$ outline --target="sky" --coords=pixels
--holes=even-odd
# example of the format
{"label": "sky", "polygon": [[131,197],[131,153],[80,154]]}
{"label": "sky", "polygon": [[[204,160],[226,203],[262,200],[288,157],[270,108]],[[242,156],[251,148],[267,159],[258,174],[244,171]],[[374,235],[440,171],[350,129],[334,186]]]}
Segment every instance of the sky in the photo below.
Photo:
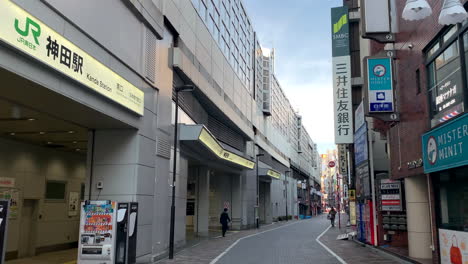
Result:
{"label": "sky", "polygon": [[331,35],[330,8],[343,5],[341,0],[243,0],[244,5],[263,48],[275,48],[275,74],[295,110],[302,115],[303,123],[312,139],[318,146],[320,153],[326,153],[327,149],[335,148],[334,137],[332,68],[331,59]]}

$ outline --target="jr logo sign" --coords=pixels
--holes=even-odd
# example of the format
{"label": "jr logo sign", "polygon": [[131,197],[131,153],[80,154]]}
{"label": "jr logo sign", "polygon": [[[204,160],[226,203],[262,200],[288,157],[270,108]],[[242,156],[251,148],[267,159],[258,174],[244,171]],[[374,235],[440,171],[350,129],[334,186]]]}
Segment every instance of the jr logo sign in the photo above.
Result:
{"label": "jr logo sign", "polygon": [[[24,37],[28,37],[30,33],[30,31],[32,35],[36,44],[36,45],[40,45],[38,37],[39,38],[41,34],[41,30],[40,25],[33,20],[28,17],[26,19],[25,28],[23,29],[20,28],[20,23],[18,19],[15,19],[15,23],[14,25],[17,32],[19,34]],[[24,43],[24,44],[32,49],[36,49],[35,45],[31,43],[27,40],[21,37],[19,39],[18,37],[18,42]]]}

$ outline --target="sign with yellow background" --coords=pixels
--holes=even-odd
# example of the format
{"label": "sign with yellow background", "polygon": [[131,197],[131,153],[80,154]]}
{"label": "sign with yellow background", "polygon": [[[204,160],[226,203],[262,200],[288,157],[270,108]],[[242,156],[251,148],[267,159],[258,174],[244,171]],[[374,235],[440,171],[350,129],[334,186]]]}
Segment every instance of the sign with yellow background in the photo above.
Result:
{"label": "sign with yellow background", "polygon": [[279,179],[281,178],[281,174],[277,172],[272,170],[268,170],[267,172],[267,176],[268,175],[274,178]]}
{"label": "sign with yellow background", "polygon": [[144,93],[139,89],[91,56],[68,40],[33,16],[9,0],[0,0],[0,40],[8,44],[77,81],[98,93],[114,101],[140,115],[143,115],[144,97]]}
{"label": "sign with yellow background", "polygon": [[204,128],[203,128],[199,136],[199,140],[215,154],[215,155],[224,160],[226,160],[239,165],[245,167],[249,169],[253,169],[255,165],[255,163],[236,154],[224,149],[210,133]]}

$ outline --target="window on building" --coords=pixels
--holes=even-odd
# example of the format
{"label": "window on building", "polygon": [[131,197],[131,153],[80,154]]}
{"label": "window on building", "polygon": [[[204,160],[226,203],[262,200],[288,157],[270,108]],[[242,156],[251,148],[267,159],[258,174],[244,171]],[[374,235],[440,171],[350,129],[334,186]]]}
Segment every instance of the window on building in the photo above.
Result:
{"label": "window on building", "polygon": [[46,183],[46,190],[45,199],[48,200],[55,200],[57,201],[62,200],[64,201],[66,197],[65,198],[66,190],[66,182],[62,181],[56,181],[48,180]]}
{"label": "window on building", "polygon": [[202,20],[205,21],[206,19],[207,11],[207,7],[204,1],[202,0],[200,4],[199,14]]}
{"label": "window on building", "polygon": [[200,6],[200,0],[192,0],[192,3],[196,10],[199,10]]}
{"label": "window on building", "polygon": [[460,53],[465,55],[466,47],[459,47],[459,37],[467,38],[466,33],[458,32],[458,28],[454,26],[444,34],[440,36],[426,54],[428,62],[427,65],[427,75],[429,94],[430,107],[431,127],[436,126],[464,112],[464,93],[463,80],[467,74],[461,70],[462,64]]}
{"label": "window on building", "polygon": [[468,232],[468,169],[466,166],[459,168],[445,171],[433,174],[433,184],[438,187],[434,189],[436,193],[436,208],[438,211],[438,218],[439,227],[445,229],[463,231]]}

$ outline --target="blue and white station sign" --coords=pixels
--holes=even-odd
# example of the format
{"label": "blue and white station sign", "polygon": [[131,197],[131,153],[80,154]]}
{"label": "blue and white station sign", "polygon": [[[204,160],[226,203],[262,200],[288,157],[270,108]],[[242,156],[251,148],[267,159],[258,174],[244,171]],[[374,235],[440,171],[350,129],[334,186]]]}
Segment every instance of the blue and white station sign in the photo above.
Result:
{"label": "blue and white station sign", "polygon": [[369,106],[369,113],[388,112],[394,112],[393,87],[392,58],[367,58],[368,78]]}

